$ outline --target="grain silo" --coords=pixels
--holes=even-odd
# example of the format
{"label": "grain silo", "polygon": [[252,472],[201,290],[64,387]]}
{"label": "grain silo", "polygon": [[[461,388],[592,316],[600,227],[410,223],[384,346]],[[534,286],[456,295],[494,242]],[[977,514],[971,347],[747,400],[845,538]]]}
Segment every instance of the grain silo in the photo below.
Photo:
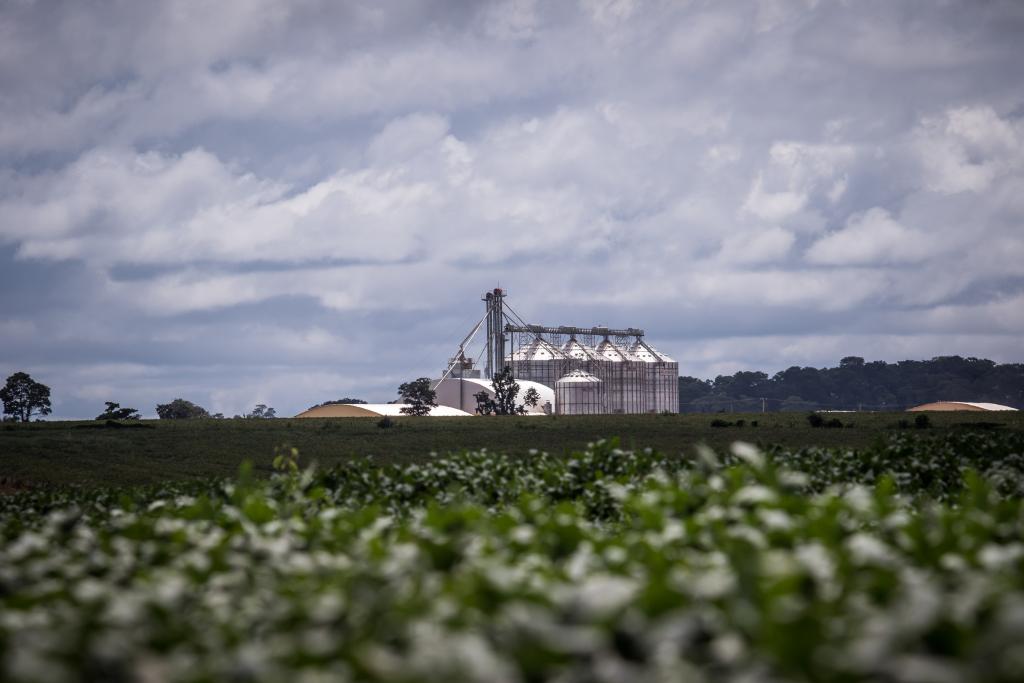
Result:
{"label": "grain silo", "polygon": [[605,389],[604,382],[596,376],[581,370],[573,370],[555,382],[555,413],[563,415],[593,415],[606,413]]}
{"label": "grain silo", "polygon": [[460,346],[460,354],[486,320],[486,364],[483,377],[492,378],[506,366],[517,380],[536,382],[552,389],[560,379],[576,371],[586,373],[601,381],[602,412],[632,414],[643,413],[678,412],[678,363],[645,342],[643,329],[634,328],[617,329],[605,327],[546,326],[527,324],[504,303],[505,294],[500,288],[484,294],[485,315]]}

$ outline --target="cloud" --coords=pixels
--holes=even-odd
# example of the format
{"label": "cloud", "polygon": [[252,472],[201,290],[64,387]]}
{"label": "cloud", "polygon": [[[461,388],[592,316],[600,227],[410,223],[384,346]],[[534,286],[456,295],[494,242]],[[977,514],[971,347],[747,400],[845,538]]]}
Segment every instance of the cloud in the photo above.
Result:
{"label": "cloud", "polygon": [[817,241],[807,250],[807,258],[812,263],[828,265],[856,265],[880,263],[901,263],[922,261],[937,251],[936,245],[926,233],[905,227],[895,220],[883,209],[875,207],[862,214],[851,216],[844,228]]}
{"label": "cloud", "polygon": [[1024,329],[1012,310],[1024,290],[1024,136],[1018,2],[825,3],[808,0],[715,3],[616,0],[383,3],[361,6],[324,0],[224,2],[210,8],[184,0],[163,0],[145,8],[115,4],[5,3],[0,10],[0,283],[10,295],[0,307],[3,367],[46,371],[61,403],[57,414],[91,417],[102,409],[99,396],[147,405],[180,391],[230,415],[265,401],[286,414],[339,393],[389,400],[398,381],[430,372],[479,316],[478,293],[498,284],[512,291],[512,304],[533,322],[636,325],[698,376],[729,368],[833,362],[843,355],[916,356],[939,351],[1020,359],[1012,338]]}
{"label": "cloud", "polygon": [[777,227],[757,231],[747,234],[742,233],[728,236],[724,241],[718,257],[724,261],[739,264],[771,263],[784,259],[790,251],[795,242],[795,235],[785,230]]}
{"label": "cloud", "polygon": [[1021,173],[1024,169],[1024,124],[1003,120],[989,107],[959,107],[948,110],[941,115],[924,119],[914,132],[914,146],[919,158],[926,188],[931,191],[952,194],[960,192],[980,193],[990,188],[997,179],[1009,173]]}
{"label": "cloud", "polygon": [[764,176],[759,174],[755,180],[743,205],[744,210],[767,222],[779,222],[787,219],[800,211],[806,206],[808,199],[805,193],[786,190],[774,192],[766,191],[764,187]]}

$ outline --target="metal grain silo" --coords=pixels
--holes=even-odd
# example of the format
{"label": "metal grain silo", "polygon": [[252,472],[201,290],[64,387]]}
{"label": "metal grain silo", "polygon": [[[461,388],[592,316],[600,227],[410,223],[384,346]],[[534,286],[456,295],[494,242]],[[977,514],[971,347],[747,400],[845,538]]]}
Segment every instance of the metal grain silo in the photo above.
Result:
{"label": "metal grain silo", "polygon": [[631,355],[644,364],[642,388],[644,407],[644,412],[652,413],[669,412],[678,413],[678,363],[666,355],[656,350],[638,337],[636,341],[629,349]]}
{"label": "metal grain silo", "polygon": [[555,413],[567,415],[600,414],[606,413],[604,383],[597,377],[581,370],[574,370],[559,379],[555,386]]}
{"label": "metal grain silo", "polygon": [[645,364],[634,358],[629,351],[606,338],[594,350],[602,360],[599,371],[593,373],[605,382],[608,412],[613,413],[635,414],[644,412],[643,387],[644,374],[647,369]]}

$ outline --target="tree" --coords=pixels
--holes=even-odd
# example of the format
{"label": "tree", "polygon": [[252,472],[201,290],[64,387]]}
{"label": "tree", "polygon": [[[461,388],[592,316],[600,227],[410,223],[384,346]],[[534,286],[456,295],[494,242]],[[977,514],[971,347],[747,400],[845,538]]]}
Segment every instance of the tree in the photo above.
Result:
{"label": "tree", "polygon": [[203,408],[189,401],[179,398],[177,398],[167,404],[161,404],[156,406],[156,411],[160,419],[186,419],[205,418],[209,417],[209,413]]}
{"label": "tree", "polygon": [[368,402],[362,399],[345,397],[337,400],[331,400],[318,404],[309,407],[307,410],[311,410],[322,406],[342,404],[367,404]]}
{"label": "tree", "polygon": [[533,387],[529,387],[524,395],[524,400],[523,405],[535,408],[541,400],[541,394]]}
{"label": "tree", "polygon": [[264,404],[257,404],[252,412],[243,416],[247,419],[267,419],[274,418],[276,415],[275,409]]}
{"label": "tree", "polygon": [[7,378],[4,388],[0,390],[0,398],[4,406],[4,415],[11,415],[16,421],[29,422],[33,414],[46,415],[51,413],[50,391],[49,387],[33,380],[27,373],[17,372]]}
{"label": "tree", "polygon": [[97,420],[139,420],[140,416],[137,410],[133,408],[121,408],[118,403],[105,401],[106,408],[104,412],[95,418]]}
{"label": "tree", "polygon": [[678,388],[680,412],[685,412],[696,411],[695,402],[700,399],[712,393],[713,387],[711,381],[689,376],[681,376],[678,380]]}
{"label": "tree", "polygon": [[526,413],[525,405],[535,406],[540,399],[539,393],[532,387],[528,390],[525,396],[524,405],[517,405],[516,400],[521,386],[515,381],[510,367],[506,366],[493,378],[494,398],[484,391],[474,395],[477,401],[477,412],[482,415],[521,415]]}
{"label": "tree", "polygon": [[436,399],[436,393],[431,387],[431,380],[425,376],[413,381],[401,384],[398,391],[403,403],[408,404],[399,409],[403,415],[421,416],[429,415],[431,408],[437,406]]}

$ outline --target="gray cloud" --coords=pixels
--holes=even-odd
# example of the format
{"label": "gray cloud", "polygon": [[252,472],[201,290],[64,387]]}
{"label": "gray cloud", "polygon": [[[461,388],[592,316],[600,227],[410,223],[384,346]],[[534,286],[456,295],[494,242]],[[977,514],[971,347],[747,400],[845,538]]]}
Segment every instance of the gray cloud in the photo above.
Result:
{"label": "gray cloud", "polygon": [[337,394],[387,400],[402,379],[435,372],[479,311],[478,293],[499,283],[512,292],[512,304],[532,321],[645,326],[655,344],[680,359],[683,373],[706,376],[738,369],[828,364],[849,353],[887,359],[956,353],[1017,361],[1024,324],[1024,80],[1019,69],[1024,12],[1018,2],[644,2],[625,0],[381,3],[366,7],[323,1],[124,4],[20,1],[0,7],[0,277],[9,295],[0,306],[0,368],[28,370],[53,386],[59,416],[91,416],[109,399],[144,408],[180,394],[230,415],[265,401],[287,414]]}

